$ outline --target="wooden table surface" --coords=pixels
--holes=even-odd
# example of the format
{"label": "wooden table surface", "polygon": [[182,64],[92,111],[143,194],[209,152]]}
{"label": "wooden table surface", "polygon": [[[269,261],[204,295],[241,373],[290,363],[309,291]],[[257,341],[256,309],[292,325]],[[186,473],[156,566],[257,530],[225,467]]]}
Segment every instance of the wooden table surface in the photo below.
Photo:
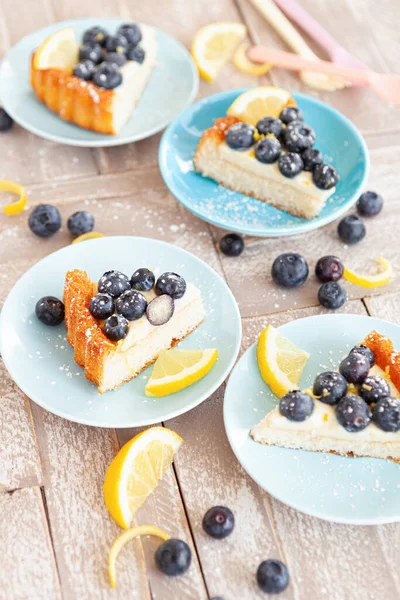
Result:
{"label": "wooden table surface", "polygon": [[[198,408],[166,424],[186,440],[167,476],[137,514],[138,524],[154,523],[191,545],[194,563],[184,576],[170,579],[156,571],[153,560],[155,541],[134,542],[120,554],[117,590],[109,590],[106,561],[111,543],[121,531],[108,515],[102,500],[102,483],[107,466],[121,445],[137,431],[93,428],[71,423],[42,410],[21,393],[0,363],[0,568],[0,599],[79,599],[202,600],[219,594],[226,600],[245,600],[265,597],[256,587],[254,574],[261,560],[279,556],[288,566],[292,582],[281,599],[400,599],[400,525],[360,527],[333,524],[298,513],[270,497],[245,474],[232,453],[225,434],[222,417],[224,386]],[[261,80],[316,95],[342,111],[362,130],[370,149],[372,165],[368,187],[384,195],[385,211],[367,223],[367,238],[356,247],[346,247],[337,237],[335,223],[302,236],[265,240],[249,245],[239,259],[228,258],[217,252],[215,244],[222,232],[188,213],[168,192],[156,166],[159,135],[138,143],[105,150],[73,148],[42,140],[17,126],[0,138],[0,178],[19,180],[29,189],[29,207],[45,201],[58,205],[64,220],[77,209],[88,209],[96,216],[96,229],[108,234],[143,235],[169,241],[198,255],[224,277],[238,301],[243,319],[243,349],[247,348],[267,322],[277,325],[300,317],[323,313],[316,300],[317,283],[312,280],[302,289],[284,294],[269,280],[272,260],[283,251],[300,251],[313,267],[320,255],[333,253],[361,268],[368,259],[380,254],[391,260],[397,273],[391,285],[377,292],[347,286],[350,297],[341,312],[373,315],[399,323],[400,292],[398,234],[400,227],[400,110],[379,100],[372,92],[361,88],[323,95],[304,89],[296,77],[277,69]],[[149,22],[189,45],[198,27],[215,20],[245,21],[252,41],[262,41],[284,48],[282,43],[246,0],[95,0],[2,0],[0,7],[0,55],[23,36],[54,21],[99,15]],[[334,0],[302,0],[303,5],[351,52],[380,72],[398,71],[400,5],[398,0]],[[66,231],[42,241],[27,230],[27,212],[17,217],[0,216],[0,301],[4,299],[16,279],[39,259],[70,242]],[[230,507],[237,516],[236,533],[221,544],[202,533],[201,520],[206,508],[221,503]],[[257,83],[228,64],[215,84],[201,83],[200,95]]]}

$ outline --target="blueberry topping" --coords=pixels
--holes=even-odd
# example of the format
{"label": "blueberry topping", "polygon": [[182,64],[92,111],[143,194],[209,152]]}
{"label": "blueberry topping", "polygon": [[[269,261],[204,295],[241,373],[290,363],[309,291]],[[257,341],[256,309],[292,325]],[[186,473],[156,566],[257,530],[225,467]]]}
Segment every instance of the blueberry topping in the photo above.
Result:
{"label": "blueberry topping", "polygon": [[94,83],[100,87],[107,89],[113,89],[119,86],[122,82],[122,76],[114,62],[112,63],[103,62],[97,69],[94,75],[93,79]]}
{"label": "blueberry topping", "polygon": [[222,237],[219,243],[219,247],[222,253],[228,256],[234,257],[239,255],[243,252],[244,248],[244,242],[243,238],[239,235],[234,233],[229,233]]}
{"label": "blueberry topping", "polygon": [[90,43],[97,43],[102,46],[105,44],[107,33],[104,29],[98,26],[95,26],[85,32],[83,36],[83,44]]}
{"label": "blueberry topping", "polygon": [[383,198],[378,194],[372,191],[367,191],[362,194],[359,198],[356,205],[358,211],[360,215],[370,217],[377,215],[382,209],[383,205]]}
{"label": "blueberry topping", "polygon": [[288,178],[293,178],[301,172],[303,168],[303,163],[302,159],[300,155],[292,152],[288,152],[288,153],[281,155],[278,161],[278,168],[282,175]]}
{"label": "blueberry topping", "polygon": [[216,506],[209,509],[205,514],[203,518],[202,525],[205,532],[210,536],[216,539],[222,539],[231,534],[234,528],[235,522],[234,514],[229,508],[222,506]]}
{"label": "blueberry topping", "polygon": [[291,421],[303,421],[310,417],[314,409],[314,401],[309,395],[300,391],[292,391],[284,395],[280,400],[279,409],[280,414],[284,416]]}
{"label": "blueberry topping", "polygon": [[269,164],[276,162],[281,154],[281,147],[280,143],[277,139],[273,138],[265,138],[258,141],[255,146],[255,155],[257,159],[262,163]]}
{"label": "blueberry topping", "polygon": [[37,301],[35,308],[35,312],[38,319],[43,323],[48,326],[56,326],[62,323],[64,319],[65,312],[65,308],[63,302],[55,297],[51,296],[46,296]]}
{"label": "blueberry topping", "polygon": [[378,427],[387,432],[396,432],[400,430],[400,400],[390,397],[386,397],[379,400],[375,406],[373,412],[373,420]]}
{"label": "blueberry topping", "polygon": [[81,46],[79,52],[79,61],[89,60],[95,64],[99,64],[103,59],[103,51],[101,46],[97,43],[92,42],[90,43],[86,43]]}
{"label": "blueberry topping", "polygon": [[56,207],[48,204],[41,204],[34,208],[29,217],[28,223],[32,232],[40,237],[46,238],[51,236],[59,230],[61,226],[61,217],[60,213]]}
{"label": "blueberry topping", "polygon": [[311,127],[303,123],[301,123],[287,128],[284,135],[285,142],[285,146],[289,152],[301,152],[307,149],[312,147],[315,142],[315,133]]}
{"label": "blueberry topping", "polygon": [[132,289],[137,290],[142,292],[145,291],[149,291],[154,288],[155,280],[155,276],[153,272],[146,268],[138,268],[133,274],[130,281]]}
{"label": "blueberry topping", "polygon": [[319,400],[326,404],[333,405],[337,404],[341,398],[342,398],[347,394],[348,388],[348,384],[345,378],[339,373],[333,371],[329,371],[319,374],[315,379],[313,387],[313,394],[319,397]]}
{"label": "blueberry topping", "polygon": [[257,131],[262,135],[274,134],[273,135],[278,138],[282,134],[283,124],[281,120],[273,117],[265,117],[257,122],[256,127]]}
{"label": "blueberry topping", "polygon": [[355,215],[348,215],[342,219],[339,223],[338,228],[338,234],[341,239],[345,242],[349,244],[354,244],[359,242],[365,237],[366,233],[366,229],[364,224],[362,220],[359,216]]}
{"label": "blueberry topping", "polygon": [[116,52],[111,52],[107,54],[105,58],[105,62],[113,64],[120,68],[124,66],[127,60],[125,54]]}
{"label": "blueberry topping", "polygon": [[383,398],[390,396],[390,387],[387,381],[382,377],[375,375],[368,375],[361,384],[358,391],[359,395],[369,404],[376,403]]}
{"label": "blueberry topping", "polygon": [[279,118],[286,125],[292,121],[296,120],[299,121],[303,121],[304,119],[303,115],[298,107],[288,106],[281,111]]}
{"label": "blueberry topping", "polygon": [[96,70],[95,64],[91,60],[85,59],[87,60],[83,60],[76,65],[73,71],[73,75],[87,81],[91,80]]}
{"label": "blueberry topping", "polygon": [[141,29],[137,24],[133,23],[124,24],[119,27],[117,33],[125,38],[128,44],[137,45],[141,41],[142,37]]}
{"label": "blueberry topping", "polygon": [[177,274],[172,272],[165,272],[158,278],[156,283],[155,290],[158,295],[165,294],[170,296],[175,299],[181,298],[184,294],[186,290],[186,282],[184,278]]}
{"label": "blueberry topping", "polygon": [[109,294],[103,293],[98,293],[91,299],[89,307],[90,312],[96,319],[100,319],[104,320],[111,316],[114,312],[115,308],[114,304],[114,300]]}
{"label": "blueberry topping", "polygon": [[312,176],[314,184],[320,189],[324,190],[328,190],[334,187],[337,183],[339,178],[337,173],[335,169],[331,166],[326,164],[317,164],[314,168],[312,172]]}
{"label": "blueberry topping", "polygon": [[319,289],[318,294],[318,298],[319,302],[323,307],[328,309],[335,310],[341,307],[347,300],[347,294],[345,289],[337,282],[327,282],[322,285]]}
{"label": "blueberry topping", "polygon": [[128,321],[124,316],[120,315],[112,315],[105,320],[104,325],[104,332],[108,339],[114,341],[118,341],[125,338],[128,333],[129,325]]}
{"label": "blueberry topping", "polygon": [[304,257],[296,253],[284,253],[276,258],[272,266],[272,277],[275,283],[281,286],[291,288],[295,288],[303,285],[307,278],[309,273],[308,265]]}
{"label": "blueberry topping", "polygon": [[350,352],[350,354],[354,354],[353,353],[362,355],[368,360],[370,368],[374,365],[375,359],[374,353],[371,349],[364,345],[356,345]]}
{"label": "blueberry topping", "polygon": [[283,133],[284,135],[285,131],[293,127],[298,127],[303,125],[303,119],[297,119],[299,120],[295,120],[291,121],[287,124],[285,130],[284,128]]}
{"label": "blueberry topping", "polygon": [[242,150],[246,149],[250,147],[254,144],[254,136],[255,130],[253,126],[242,122],[233,124],[231,127],[229,127],[226,133],[225,140],[228,146],[233,149],[238,150]]}
{"label": "blueberry topping", "polygon": [[106,40],[105,45],[107,52],[111,52],[126,53],[128,47],[128,43],[125,37],[118,34],[114,36],[107,36]]}
{"label": "blueberry topping", "polygon": [[163,294],[154,298],[147,306],[146,313],[148,319],[150,323],[154,326],[159,326],[163,325],[169,321],[173,314],[175,309],[175,306],[173,298],[167,294]]}
{"label": "blueberry topping", "polygon": [[366,357],[361,354],[355,353],[351,353],[344,359],[343,359],[339,366],[339,371],[349,383],[361,383],[367,377],[369,370],[370,366],[369,361]]}
{"label": "blueberry topping", "polygon": [[302,159],[304,164],[304,171],[313,171],[314,167],[319,164],[323,164],[323,157],[322,153],[318,150],[310,147],[305,149],[301,154]]}
{"label": "blueberry topping", "polygon": [[110,295],[114,298],[118,297],[124,292],[130,289],[130,285],[129,280],[127,276],[121,272],[115,270],[111,270],[104,273],[98,282],[98,291],[101,293],[106,293]]}
{"label": "blueberry topping", "polygon": [[256,576],[258,585],[263,592],[270,594],[280,593],[286,589],[289,583],[289,576],[287,568],[281,561],[270,559],[262,562],[258,567]]}
{"label": "blueberry topping", "polygon": [[13,125],[13,121],[12,119],[6,112],[3,108],[0,108],[0,132],[6,132],[10,130]]}
{"label": "blueberry topping", "polygon": [[365,429],[371,420],[371,412],[367,403],[360,396],[349,395],[340,400],[336,407],[336,414],[338,422],[345,429],[350,432],[357,432]]}
{"label": "blueberry topping", "polygon": [[168,575],[179,575],[185,573],[188,569],[191,563],[191,552],[189,546],[182,540],[171,538],[159,546],[155,554],[155,561],[159,570]]}
{"label": "blueberry topping", "polygon": [[88,232],[92,231],[94,227],[94,218],[92,214],[87,211],[77,211],[70,216],[67,222],[68,229],[73,236],[78,236]]}
{"label": "blueberry topping", "polygon": [[327,255],[319,259],[316,264],[315,271],[316,276],[322,283],[326,283],[331,281],[335,281],[339,280],[342,276],[344,271],[344,267],[339,258],[331,255]]}
{"label": "blueberry topping", "polygon": [[122,314],[126,319],[130,321],[140,319],[144,314],[146,310],[147,306],[147,301],[143,295],[139,292],[134,290],[127,290],[119,296],[116,302],[116,309],[117,313]]}
{"label": "blueberry topping", "polygon": [[127,56],[128,60],[138,62],[136,63],[142,64],[145,58],[145,52],[143,48],[141,46],[137,45],[138,46],[130,46],[127,52]]}

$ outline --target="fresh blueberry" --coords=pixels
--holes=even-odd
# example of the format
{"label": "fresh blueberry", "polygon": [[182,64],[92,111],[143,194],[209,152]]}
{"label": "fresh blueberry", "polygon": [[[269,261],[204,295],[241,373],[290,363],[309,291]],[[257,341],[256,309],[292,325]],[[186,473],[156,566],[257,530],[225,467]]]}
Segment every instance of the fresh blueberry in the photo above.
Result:
{"label": "fresh blueberry", "polygon": [[303,421],[310,417],[314,409],[314,401],[309,395],[300,391],[292,391],[284,395],[280,400],[279,409],[280,414],[284,416],[291,421]]}
{"label": "fresh blueberry", "polygon": [[92,43],[86,43],[81,46],[79,52],[79,61],[89,60],[95,64],[99,64],[103,59],[103,50],[100,44],[91,42]]}
{"label": "fresh blueberry", "polygon": [[145,50],[139,45],[135,46],[130,46],[127,52],[127,59],[131,61],[134,61],[140,64],[142,64],[145,58]]}
{"label": "fresh blueberry", "polygon": [[282,134],[283,124],[281,120],[273,117],[265,117],[260,120],[256,123],[256,128],[260,135],[264,135],[273,134],[277,138]]}
{"label": "fresh blueberry", "polygon": [[310,147],[305,149],[301,154],[302,159],[304,164],[304,171],[313,171],[314,167],[319,164],[323,164],[323,157],[322,153],[318,150]]}
{"label": "fresh blueberry", "polygon": [[366,346],[361,344],[354,347],[350,352],[350,354],[354,354],[353,353],[362,355],[368,360],[370,368],[374,365],[375,361],[375,357],[373,351],[369,348]]}
{"label": "fresh blueberry", "polygon": [[169,321],[174,314],[175,306],[174,299],[170,296],[166,294],[159,295],[152,299],[147,306],[146,313],[148,320],[152,326],[159,326],[163,325]]}
{"label": "fresh blueberry", "polygon": [[382,209],[383,205],[383,198],[378,194],[372,191],[367,191],[362,194],[359,198],[356,205],[358,211],[360,215],[370,217],[377,215]]}
{"label": "fresh blueberry", "polygon": [[243,252],[244,248],[244,242],[243,238],[239,235],[235,233],[229,233],[222,237],[219,243],[219,247],[221,251],[226,255],[231,257],[238,256]]}
{"label": "fresh blueberry", "polygon": [[62,323],[64,319],[65,312],[65,308],[63,302],[55,297],[51,296],[45,296],[39,300],[36,304],[35,311],[37,318],[43,323],[48,326],[56,326]]}
{"label": "fresh blueberry", "polygon": [[90,313],[97,319],[105,320],[113,314],[115,309],[114,300],[109,294],[103,293],[98,293],[92,298],[90,302],[89,309]]}
{"label": "fresh blueberry", "polygon": [[284,134],[286,130],[291,128],[294,127],[298,127],[303,125],[304,123],[302,119],[297,119],[299,120],[295,120],[291,121],[288,123],[283,131]]}
{"label": "fresh blueberry", "polygon": [[280,593],[286,589],[289,583],[289,576],[287,568],[281,561],[272,559],[264,561],[258,566],[256,577],[258,585],[263,592],[270,594]]}
{"label": "fresh blueberry", "polygon": [[90,60],[86,59],[79,62],[75,67],[73,71],[73,75],[87,81],[91,80],[96,70],[95,64]]}
{"label": "fresh blueberry", "polygon": [[117,67],[115,63],[111,63],[103,62],[97,69],[93,77],[94,83],[100,87],[107,89],[113,89],[119,86],[122,82],[122,76]]}
{"label": "fresh blueberry", "polygon": [[340,373],[333,371],[327,371],[329,372],[324,372],[318,375],[315,380],[313,386],[313,394],[319,398],[319,400],[326,404],[333,405],[337,404],[337,402],[347,394],[348,388],[348,384],[345,378]]}
{"label": "fresh blueberry", "polygon": [[106,293],[110,295],[114,298],[118,297],[124,292],[131,289],[129,280],[127,276],[121,272],[115,270],[111,270],[104,273],[98,282],[98,291],[101,293]]}
{"label": "fresh blueberry", "polygon": [[326,283],[331,281],[335,281],[339,280],[342,276],[344,271],[344,267],[339,258],[331,255],[327,255],[319,259],[316,264],[315,271],[316,276],[322,283]]}
{"label": "fresh blueberry", "polygon": [[90,43],[98,43],[102,46],[104,46],[107,35],[107,32],[102,28],[98,26],[95,26],[85,32],[83,36],[83,44]]}
{"label": "fresh blueberry", "polygon": [[28,223],[31,231],[40,237],[46,238],[51,236],[59,230],[61,226],[61,217],[60,213],[56,207],[48,204],[40,204],[34,208],[29,217]]}
{"label": "fresh blueberry", "polygon": [[154,288],[155,280],[155,276],[153,272],[146,268],[138,268],[133,274],[130,281],[132,289],[143,292],[144,291],[149,291]]}
{"label": "fresh blueberry", "polygon": [[224,598],[220,596],[216,596],[218,597],[213,597],[209,599],[211,600],[224,600]]}
{"label": "fresh blueberry", "polygon": [[186,282],[183,277],[175,273],[171,272],[165,272],[158,278],[156,283],[155,290],[158,295],[166,294],[170,296],[175,299],[181,298],[184,294],[186,290]]}
{"label": "fresh blueberry", "polygon": [[349,383],[355,383],[353,384],[361,383],[367,376],[369,371],[370,365],[369,361],[366,357],[361,354],[355,353],[350,353],[347,357],[343,359],[339,366],[339,371]]}
{"label": "fresh blueberry", "polygon": [[296,120],[301,121],[305,120],[304,119],[303,115],[298,107],[288,106],[281,111],[279,118],[286,125],[292,121]]}
{"label": "fresh blueberry", "polygon": [[288,153],[281,155],[278,161],[278,168],[282,175],[288,178],[293,178],[299,174],[302,170],[304,165],[302,159],[299,154],[288,152]]}
{"label": "fresh blueberry", "polygon": [[116,52],[111,52],[107,54],[105,58],[105,62],[114,64],[119,68],[123,67],[125,64],[127,60],[125,54]]}
{"label": "fresh blueberry", "polygon": [[105,43],[105,47],[107,52],[111,52],[126,53],[128,47],[128,43],[125,37],[118,34],[114,36],[107,36]]}
{"label": "fresh blueberry", "polygon": [[361,384],[358,391],[359,395],[369,404],[376,403],[383,398],[390,396],[390,387],[387,381],[382,377],[375,375],[368,375]]}
{"label": "fresh blueberry", "polygon": [[185,573],[188,569],[191,563],[191,552],[189,546],[182,540],[171,538],[159,546],[155,554],[155,561],[159,570],[168,575],[179,575]]}
{"label": "fresh blueberry", "polygon": [[104,332],[108,339],[114,341],[118,341],[125,338],[128,334],[129,324],[127,319],[121,315],[112,315],[105,320],[104,325]]}
{"label": "fresh blueberry", "polygon": [[123,36],[129,44],[133,45],[137,45],[141,41],[142,37],[142,33],[140,28],[137,24],[133,23],[124,24],[119,27],[117,34]]}
{"label": "fresh blueberry", "polygon": [[400,399],[390,398],[392,397],[386,397],[379,400],[375,406],[373,412],[373,420],[378,427],[387,432],[396,432],[400,430]]}
{"label": "fresh blueberry", "polygon": [[345,289],[337,282],[328,282],[323,284],[322,284],[318,291],[318,298],[319,302],[323,307],[328,309],[335,310],[341,307],[347,300],[347,294]]}
{"label": "fresh blueberry", "polygon": [[275,260],[272,266],[272,277],[275,283],[281,286],[291,288],[295,288],[303,285],[307,278],[309,273],[308,265],[304,257],[297,253],[285,253],[278,256]]}
{"label": "fresh blueberry", "polygon": [[337,183],[339,178],[337,172],[334,167],[322,163],[315,166],[312,172],[312,176],[314,184],[320,189],[324,190],[328,190],[334,187]]}
{"label": "fresh blueberry", "polygon": [[87,211],[77,211],[70,216],[67,222],[67,226],[70,233],[74,236],[78,236],[93,230],[95,221],[93,215]]}
{"label": "fresh blueberry", "polygon": [[128,290],[121,294],[118,298],[116,302],[116,309],[117,313],[122,314],[126,319],[130,321],[139,319],[143,316],[146,311],[147,305],[147,301],[143,295],[139,292],[134,290]]}
{"label": "fresh blueberry", "polygon": [[294,152],[298,153],[312,147],[315,142],[316,137],[314,130],[309,126],[303,123],[302,123],[287,128],[284,135],[286,149],[290,152]]}
{"label": "fresh blueberry", "polygon": [[359,242],[365,237],[366,233],[366,229],[364,224],[362,220],[359,216],[355,215],[348,215],[341,220],[338,225],[338,234],[341,239],[345,242],[349,244],[354,244]]}
{"label": "fresh blueberry", "polygon": [[338,422],[345,429],[350,432],[357,432],[365,429],[371,420],[371,412],[367,403],[360,396],[349,395],[342,398],[336,406],[336,414]]}
{"label": "fresh blueberry", "polygon": [[276,162],[281,154],[281,147],[280,143],[277,139],[268,137],[258,141],[255,146],[255,155],[257,159],[262,163],[269,164]]}
{"label": "fresh blueberry", "polygon": [[234,514],[229,508],[222,506],[216,506],[208,509],[203,518],[202,525],[205,532],[210,536],[217,539],[222,539],[231,534],[234,528],[235,522]]}
{"label": "fresh blueberry", "polygon": [[233,149],[238,150],[242,150],[246,149],[250,147],[254,144],[254,136],[255,130],[253,126],[242,122],[237,123],[229,127],[226,133],[225,140],[228,146]]}
{"label": "fresh blueberry", "polygon": [[3,108],[0,108],[0,132],[6,132],[10,130],[13,125],[13,121],[12,119],[6,112]]}

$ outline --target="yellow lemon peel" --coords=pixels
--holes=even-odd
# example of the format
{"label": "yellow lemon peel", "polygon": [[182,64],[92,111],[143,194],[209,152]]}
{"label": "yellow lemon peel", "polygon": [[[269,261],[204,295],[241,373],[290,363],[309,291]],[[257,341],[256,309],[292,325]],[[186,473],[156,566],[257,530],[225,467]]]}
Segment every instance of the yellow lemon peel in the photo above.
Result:
{"label": "yellow lemon peel", "polygon": [[10,192],[17,195],[19,197],[18,200],[12,203],[8,204],[3,207],[3,211],[6,215],[10,216],[14,216],[20,214],[24,209],[27,203],[27,197],[25,189],[23,186],[17,183],[10,180],[0,180],[0,191]]}

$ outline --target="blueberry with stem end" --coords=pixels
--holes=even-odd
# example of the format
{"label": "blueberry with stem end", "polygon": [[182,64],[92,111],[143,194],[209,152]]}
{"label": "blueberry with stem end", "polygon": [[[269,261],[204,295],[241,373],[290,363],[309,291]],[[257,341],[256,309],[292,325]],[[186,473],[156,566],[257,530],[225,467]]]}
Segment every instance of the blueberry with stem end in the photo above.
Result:
{"label": "blueberry with stem end", "polygon": [[51,236],[59,230],[61,226],[61,214],[55,206],[48,204],[40,204],[33,209],[29,217],[28,222],[30,228],[33,233],[40,237],[46,238]]}
{"label": "blueberry with stem end", "polygon": [[322,283],[326,283],[332,281],[338,281],[342,276],[344,271],[344,267],[339,258],[335,256],[329,255],[320,258],[317,262],[315,268],[315,275]]}
{"label": "blueberry with stem end", "polygon": [[265,138],[258,141],[255,146],[254,150],[256,159],[260,162],[266,164],[271,164],[277,161],[281,154],[281,144],[277,139],[273,138]]}
{"label": "blueberry with stem end", "polygon": [[264,561],[258,566],[256,577],[258,585],[263,592],[270,594],[275,594],[283,592],[287,587],[289,583],[289,576],[287,568],[281,561],[272,559]]}
{"label": "blueberry with stem end", "polygon": [[338,234],[341,239],[345,242],[349,244],[354,244],[359,242],[365,237],[366,233],[366,229],[364,224],[362,220],[359,216],[355,215],[348,215],[341,220],[338,225]]}
{"label": "blueberry with stem end", "polygon": [[368,405],[360,396],[348,395],[341,399],[336,406],[336,416],[339,423],[346,431],[353,432],[359,432],[367,427],[371,420],[371,412]]}
{"label": "blueberry with stem end", "polygon": [[318,301],[324,308],[328,309],[335,310],[341,307],[347,300],[347,293],[345,289],[337,282],[332,281],[325,283],[319,288],[318,293]]}
{"label": "blueberry with stem end", "polygon": [[290,152],[300,153],[307,149],[312,147],[315,142],[316,137],[314,131],[311,127],[303,123],[302,123],[286,128],[284,136],[285,144],[286,149]]}
{"label": "blueberry with stem end", "polygon": [[375,362],[375,356],[373,351],[368,347],[362,344],[361,344],[352,348],[352,349],[349,354],[353,354],[354,353],[363,355],[367,360],[371,369]]}
{"label": "blueberry with stem end", "polygon": [[206,511],[203,518],[202,525],[205,532],[210,536],[216,539],[223,539],[232,533],[235,523],[234,513],[228,508],[224,506],[215,506]]}
{"label": "blueberry with stem end", "polygon": [[155,561],[159,570],[168,575],[179,575],[185,573],[191,565],[191,552],[189,546],[182,540],[171,538],[159,546],[155,554]]}
{"label": "blueberry with stem end", "polygon": [[229,233],[222,237],[219,243],[219,247],[222,253],[227,256],[234,257],[239,256],[243,252],[244,248],[244,242],[243,238],[239,235],[234,233]]}
{"label": "blueberry with stem end", "polygon": [[129,324],[127,319],[121,315],[112,315],[105,320],[104,325],[104,332],[108,339],[112,341],[118,341],[125,338],[127,336],[129,328]]}

